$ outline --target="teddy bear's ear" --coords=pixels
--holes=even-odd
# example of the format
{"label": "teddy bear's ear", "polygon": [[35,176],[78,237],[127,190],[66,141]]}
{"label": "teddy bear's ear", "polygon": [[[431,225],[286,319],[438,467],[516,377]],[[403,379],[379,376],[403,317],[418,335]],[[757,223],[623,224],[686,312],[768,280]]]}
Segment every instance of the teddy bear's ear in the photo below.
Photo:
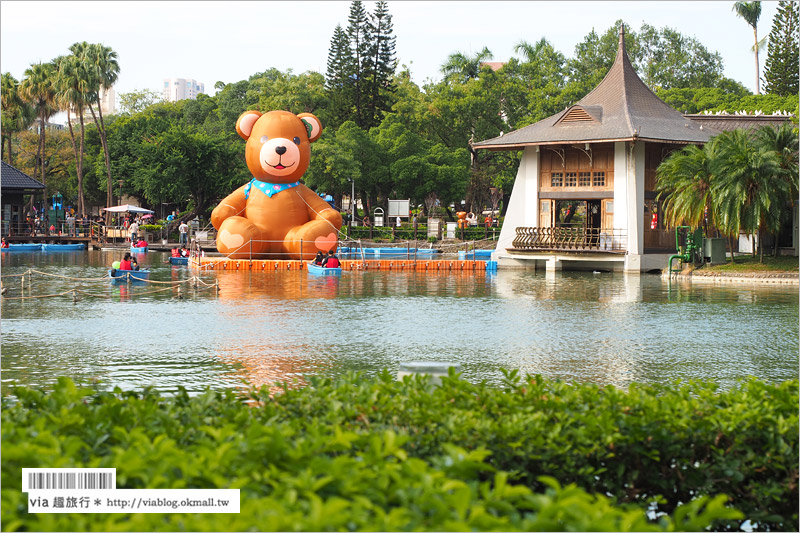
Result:
{"label": "teddy bear's ear", "polygon": [[263,114],[255,110],[247,110],[238,119],[235,126],[236,131],[242,138],[246,140],[249,138],[255,123]]}
{"label": "teddy bear's ear", "polygon": [[318,118],[314,115],[310,113],[302,113],[297,116],[303,121],[306,126],[308,133],[309,141],[314,142],[319,139],[322,132],[322,127],[321,123]]}

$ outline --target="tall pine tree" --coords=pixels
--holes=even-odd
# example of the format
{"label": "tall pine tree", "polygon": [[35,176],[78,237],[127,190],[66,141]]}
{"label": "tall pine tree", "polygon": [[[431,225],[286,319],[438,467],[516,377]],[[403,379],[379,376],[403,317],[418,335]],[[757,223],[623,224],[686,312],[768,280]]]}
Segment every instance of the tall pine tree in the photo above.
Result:
{"label": "tall pine tree", "polygon": [[769,36],[768,53],[764,75],[766,93],[782,96],[795,95],[800,91],[800,58],[798,52],[798,41],[800,37],[800,15],[797,2],[781,0],[773,22],[773,26]]}
{"label": "tall pine tree", "polygon": [[361,128],[366,130],[381,123],[384,113],[392,109],[394,88],[393,79],[396,66],[394,37],[391,18],[385,1],[378,1],[374,13],[368,14],[360,0],[354,0],[351,5],[346,31],[337,25],[331,43],[328,58],[326,86],[331,103],[336,127],[347,120],[352,120]]}
{"label": "tall pine tree", "polygon": [[326,86],[330,104],[329,112],[334,123],[325,125],[336,130],[344,121],[352,119],[352,109],[351,105],[354,81],[355,68],[348,36],[338,23],[332,38],[328,57],[326,79]]}
{"label": "tall pine tree", "polygon": [[368,15],[361,1],[354,0],[351,5],[348,21],[347,34],[349,38],[354,68],[352,102],[354,110],[356,124],[363,129],[368,129],[370,125],[367,119],[369,102],[368,80],[370,79],[373,66],[371,53],[371,35]]}
{"label": "tall pine tree", "polygon": [[375,10],[370,17],[370,27],[372,39],[372,77],[370,81],[370,104],[369,108],[370,120],[374,125],[378,125],[382,119],[382,114],[391,109],[394,91],[393,78],[396,66],[395,49],[396,40],[393,34],[392,18],[388,11],[388,3],[382,0],[377,2]]}

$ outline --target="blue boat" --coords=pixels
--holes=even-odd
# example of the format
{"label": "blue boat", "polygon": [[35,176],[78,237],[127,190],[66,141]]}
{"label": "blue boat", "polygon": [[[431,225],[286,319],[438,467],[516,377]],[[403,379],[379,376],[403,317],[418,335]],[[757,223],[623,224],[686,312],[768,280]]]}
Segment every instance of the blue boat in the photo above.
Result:
{"label": "blue boat", "polygon": [[131,246],[131,252],[134,253],[144,253],[148,252],[148,247],[139,247]]}
{"label": "blue boat", "polygon": [[341,275],[342,271],[342,267],[333,268],[323,267],[316,265],[312,263],[308,263],[307,266],[308,273],[312,275],[321,276]]}
{"label": "blue boat", "polygon": [[130,281],[145,281],[149,279],[150,271],[148,270],[140,270],[136,271],[132,270],[109,269],[109,277],[112,282],[127,282],[130,277]]}
{"label": "blue boat", "polygon": [[58,251],[82,251],[86,249],[86,244],[78,243],[76,244],[42,244],[41,246],[43,251],[49,252]]}
{"label": "blue boat", "polygon": [[21,244],[11,244],[6,248],[2,249],[2,251],[17,251],[17,252],[21,251],[25,252],[42,251],[42,245],[38,243],[23,243]]}
{"label": "blue boat", "polygon": [[171,257],[170,256],[169,261],[171,265],[188,265],[188,262],[189,258],[187,257]]}

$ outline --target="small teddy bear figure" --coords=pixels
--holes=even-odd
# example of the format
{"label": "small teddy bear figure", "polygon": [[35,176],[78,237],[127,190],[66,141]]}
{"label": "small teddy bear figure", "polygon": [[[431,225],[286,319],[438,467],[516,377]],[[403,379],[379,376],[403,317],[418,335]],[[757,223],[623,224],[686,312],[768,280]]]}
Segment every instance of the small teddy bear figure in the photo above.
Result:
{"label": "small teddy bear figure", "polygon": [[246,142],[246,163],[254,179],[226,197],[212,212],[211,221],[217,232],[217,250],[233,259],[260,258],[294,259],[311,260],[318,251],[335,250],[338,242],[338,232],[342,225],[341,214],[299,181],[307,169],[310,161],[310,144],[320,137],[323,128],[317,117],[309,113],[294,114],[286,111],[271,111],[265,114],[252,110],[243,113],[236,122],[236,131]]}

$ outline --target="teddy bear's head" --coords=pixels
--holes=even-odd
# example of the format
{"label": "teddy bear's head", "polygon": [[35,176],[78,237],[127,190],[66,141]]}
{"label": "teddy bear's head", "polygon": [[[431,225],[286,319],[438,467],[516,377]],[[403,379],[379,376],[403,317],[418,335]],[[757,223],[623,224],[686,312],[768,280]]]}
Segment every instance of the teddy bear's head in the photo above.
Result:
{"label": "teddy bear's head", "polygon": [[309,113],[294,114],[286,111],[273,111],[263,114],[257,111],[251,110],[243,113],[236,122],[236,132],[246,140],[246,163],[253,176],[258,180],[271,183],[291,183],[299,180],[307,169],[310,161],[310,143],[316,141],[321,136],[322,126],[318,118]]}

